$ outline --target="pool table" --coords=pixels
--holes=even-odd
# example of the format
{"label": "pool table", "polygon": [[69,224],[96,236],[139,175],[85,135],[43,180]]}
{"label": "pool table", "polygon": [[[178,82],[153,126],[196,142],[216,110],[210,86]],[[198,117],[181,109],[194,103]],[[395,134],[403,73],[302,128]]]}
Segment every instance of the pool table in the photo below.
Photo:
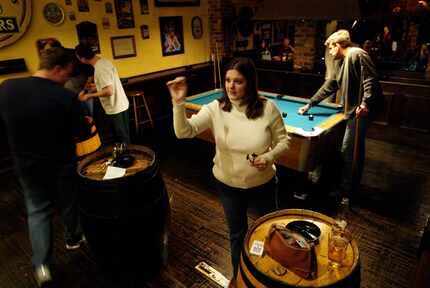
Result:
{"label": "pool table", "polygon": [[[298,108],[306,104],[307,99],[276,94],[268,92],[260,91],[260,95],[270,99],[277,105],[283,117],[286,129],[290,137],[290,147],[288,151],[276,161],[277,163],[292,169],[303,172],[310,172],[316,169],[324,161],[328,161],[340,147],[344,130],[344,117],[342,108],[339,104],[326,103],[322,103],[311,108],[308,112],[303,115],[297,113]],[[222,93],[222,89],[216,89],[188,97],[185,105],[188,117],[198,112],[201,106],[210,102],[220,97]],[[209,141],[214,142],[211,130],[206,130],[197,137]]]}

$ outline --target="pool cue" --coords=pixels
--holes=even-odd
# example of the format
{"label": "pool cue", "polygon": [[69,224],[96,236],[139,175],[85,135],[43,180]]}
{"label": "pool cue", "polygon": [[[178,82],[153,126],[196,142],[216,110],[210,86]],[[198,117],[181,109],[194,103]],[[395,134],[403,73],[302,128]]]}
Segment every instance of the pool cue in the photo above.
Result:
{"label": "pool cue", "polygon": [[221,78],[220,63],[218,48],[217,42],[215,42],[216,46],[217,64],[218,72],[219,84],[219,88],[223,87],[222,86],[221,81],[222,83]]}
{"label": "pool cue", "polygon": [[215,56],[215,54],[213,53],[211,53],[211,61],[213,64],[213,68],[214,72],[213,70],[214,80],[214,89],[216,89],[217,85],[217,81],[216,76],[217,78],[216,74],[217,76],[216,71]]}

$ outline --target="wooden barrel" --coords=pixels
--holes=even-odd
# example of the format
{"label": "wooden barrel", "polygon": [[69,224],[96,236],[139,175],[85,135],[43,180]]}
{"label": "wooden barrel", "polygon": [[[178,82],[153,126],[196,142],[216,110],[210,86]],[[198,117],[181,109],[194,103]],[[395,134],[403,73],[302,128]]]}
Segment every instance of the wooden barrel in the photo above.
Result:
{"label": "wooden barrel", "polygon": [[126,169],[126,173],[123,177],[109,180],[102,180],[106,170],[106,161],[111,158],[112,147],[107,147],[83,159],[78,165],[78,173],[81,179],[80,192],[80,207],[82,227],[90,248],[98,265],[105,276],[119,287],[135,287],[136,283],[152,278],[159,270],[162,264],[166,261],[167,253],[167,227],[170,217],[170,211],[168,197],[155,153],[147,147],[134,145],[128,145],[128,153],[135,157],[133,165]]}
{"label": "wooden barrel", "polygon": [[100,138],[98,134],[95,122],[92,117],[88,116],[84,116],[84,122],[86,125],[85,129],[82,129],[81,133],[75,139],[75,151],[78,158],[80,159],[96,151],[101,147],[101,143]]}
{"label": "wooden barrel", "polygon": [[[239,269],[237,277],[237,288],[249,288],[253,287],[257,288],[313,287],[359,287],[360,278],[359,259],[359,254],[357,245],[354,239],[347,247],[347,256],[342,266],[335,270],[328,268],[328,233],[330,230],[330,226],[334,223],[334,219],[320,213],[309,210],[297,209],[287,209],[268,214],[258,219],[249,230],[245,239],[240,261]],[[309,221],[315,224],[320,228],[321,232],[319,243],[315,248],[317,259],[318,270],[317,278],[312,280],[303,279],[290,270],[285,274],[280,276],[276,273],[280,265],[274,260],[267,255],[260,256],[256,256],[249,253],[251,247],[254,240],[264,241],[269,229],[272,224],[286,224],[296,220],[304,220]]]}

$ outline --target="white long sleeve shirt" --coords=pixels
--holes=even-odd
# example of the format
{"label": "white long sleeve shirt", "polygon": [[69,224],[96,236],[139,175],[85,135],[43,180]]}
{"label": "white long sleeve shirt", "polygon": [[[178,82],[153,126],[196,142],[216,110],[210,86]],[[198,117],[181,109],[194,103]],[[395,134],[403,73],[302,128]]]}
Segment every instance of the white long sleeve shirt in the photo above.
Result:
{"label": "white long sleeve shirt", "polygon": [[[213,174],[220,181],[232,187],[247,189],[265,184],[273,178],[276,172],[274,161],[288,149],[289,139],[280,112],[272,101],[268,100],[264,103],[264,114],[256,119],[248,119],[245,114],[246,106],[240,106],[234,101],[230,112],[222,111],[219,102],[216,100],[206,105],[203,105],[199,112],[187,120],[184,104],[174,104],[173,109],[175,134],[179,138],[191,138],[210,128],[215,138],[216,152],[214,159]],[[253,153],[263,156],[271,164],[265,170],[261,171],[251,165],[246,156]]]}

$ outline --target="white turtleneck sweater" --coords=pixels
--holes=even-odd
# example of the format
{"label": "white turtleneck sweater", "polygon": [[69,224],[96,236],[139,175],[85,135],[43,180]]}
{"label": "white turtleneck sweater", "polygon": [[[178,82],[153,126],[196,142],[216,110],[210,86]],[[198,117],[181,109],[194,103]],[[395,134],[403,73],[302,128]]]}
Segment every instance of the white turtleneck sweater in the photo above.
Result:
{"label": "white turtleneck sweater", "polygon": [[[265,103],[263,115],[256,119],[248,119],[245,114],[246,106],[240,106],[238,101],[232,102],[232,108],[229,113],[222,110],[217,100],[202,106],[199,112],[186,119],[184,103],[178,104],[173,104],[174,127],[176,136],[180,138],[192,138],[207,129],[211,129],[215,139],[216,149],[214,160],[213,173],[216,179],[232,187],[247,189],[265,184],[273,178],[276,172],[274,161],[288,149],[289,139],[280,113],[274,103],[268,99]],[[251,165],[246,156],[253,153],[263,156],[270,163],[265,170],[261,171]]]}

